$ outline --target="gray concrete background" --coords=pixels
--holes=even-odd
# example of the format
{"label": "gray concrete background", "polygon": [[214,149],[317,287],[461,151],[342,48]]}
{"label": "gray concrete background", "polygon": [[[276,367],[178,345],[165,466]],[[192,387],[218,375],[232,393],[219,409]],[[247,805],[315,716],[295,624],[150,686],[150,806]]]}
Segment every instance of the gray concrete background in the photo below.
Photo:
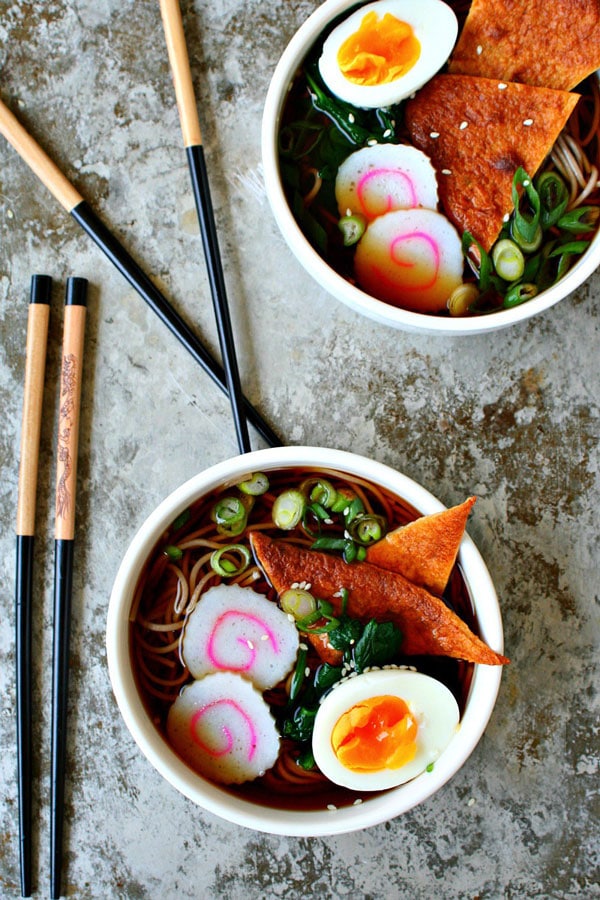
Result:
{"label": "gray concrete background", "polygon": [[[488,731],[467,764],[437,796],[387,825],[332,839],[291,839],[261,835],[214,819],[171,789],[139,754],[117,711],[108,679],[104,643],[107,601],[120,559],[134,531],[161,498],[196,471],[238,452],[226,400],[3,140],[0,144],[0,447],[2,511],[0,625],[0,897],[18,897],[13,601],[14,531],[28,289],[31,273],[44,271],[55,278],[40,474],[35,613],[36,779],[36,897],[48,896],[49,715],[52,609],[54,451],[64,283],[69,274],[90,279],[79,469],[79,498],[73,616],[65,893],[72,898],[408,898],[589,898],[598,896],[598,706],[595,691],[598,673],[598,326],[600,275],[537,320],[491,336],[449,339],[406,335],[362,319],[320,291],[291,255],[274,223],[260,182],[260,116],[270,74],[292,32],[317,5],[306,0],[215,0],[211,4],[185,0],[182,5],[191,53],[219,235],[246,393],[288,443],[330,446],[373,456],[416,479],[448,505],[476,492],[479,498],[468,528],[491,570],[501,600],[509,665]],[[215,351],[217,342],[157,3],[126,0],[0,0],[0,94]]]}

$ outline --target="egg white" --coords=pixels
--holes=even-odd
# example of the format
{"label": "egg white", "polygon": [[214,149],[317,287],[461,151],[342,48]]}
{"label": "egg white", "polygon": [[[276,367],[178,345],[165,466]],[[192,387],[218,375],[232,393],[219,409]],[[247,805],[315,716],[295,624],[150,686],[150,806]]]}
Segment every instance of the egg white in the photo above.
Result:
{"label": "egg white", "polygon": [[[386,108],[408,97],[426,83],[444,64],[450,55],[458,34],[458,21],[452,9],[441,0],[377,0],[358,9],[334,29],[325,41],[319,63],[319,71],[327,87],[339,98],[359,108]],[[421,52],[419,58],[409,71],[394,81],[379,85],[360,85],[351,81],[341,72],[337,60],[338,51],[343,43],[358,30],[363,17],[370,11],[375,11],[380,18],[389,13],[410,25],[421,46]]]}
{"label": "egg white", "polygon": [[[313,731],[312,746],[315,761],[321,772],[335,784],[354,790],[374,791],[395,787],[417,776],[438,759],[452,739],[458,728],[460,715],[456,700],[448,688],[432,677],[411,670],[388,669],[371,671],[351,678],[337,685],[324,699],[317,714]],[[383,695],[392,695],[404,700],[418,724],[416,755],[401,768],[369,772],[359,772],[348,769],[338,760],[331,743],[332,731],[339,718],[353,706],[367,699]]]}

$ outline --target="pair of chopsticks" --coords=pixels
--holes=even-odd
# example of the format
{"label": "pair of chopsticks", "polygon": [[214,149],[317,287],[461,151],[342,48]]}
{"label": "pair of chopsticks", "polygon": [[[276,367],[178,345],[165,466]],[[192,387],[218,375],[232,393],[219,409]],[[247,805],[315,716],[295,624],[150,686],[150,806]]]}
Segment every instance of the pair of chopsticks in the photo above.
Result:
{"label": "pair of chopsticks", "polygon": [[218,386],[230,397],[240,449],[243,453],[250,447],[246,423],[250,421],[269,446],[281,446],[278,436],[241,392],[233,339],[206,170],[180,11],[176,0],[161,0],[161,8],[178,102],[180,106],[180,115],[199,219],[225,369],[214,360],[187,323],[173,307],[120,242],[101,221],[87,202],[19,122],[4,103],[0,100],[0,132],[65,209],[83,229]]}
{"label": "pair of chopsticks", "polygon": [[[60,894],[64,808],[70,619],[74,549],[75,497],[85,318],[86,314],[87,280],[80,278],[69,278],[67,284],[65,304],[60,386],[56,486],[53,649],[52,680],[51,771],[51,898],[58,898]],[[36,499],[45,369],[52,282],[49,276],[37,275],[32,277],[27,332],[26,361],[19,471],[16,535],[16,582],[15,586],[17,735],[20,870],[22,897],[31,896],[32,866],[32,625],[33,569]]]}

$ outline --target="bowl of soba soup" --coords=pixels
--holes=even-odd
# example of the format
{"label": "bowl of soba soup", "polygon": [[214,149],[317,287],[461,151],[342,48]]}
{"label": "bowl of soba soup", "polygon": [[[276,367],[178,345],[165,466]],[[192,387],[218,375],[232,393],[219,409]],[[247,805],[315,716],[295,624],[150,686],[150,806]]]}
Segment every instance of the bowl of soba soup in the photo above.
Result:
{"label": "bowl of soba soup", "polygon": [[203,809],[230,822],[268,833],[311,836],[350,832],[390,820],[431,797],[463,766],[481,738],[494,708],[505,663],[499,602],[486,567],[466,529],[476,497],[447,508],[411,479],[384,465],[347,452],[307,447],[288,447],[256,451],[213,466],[184,483],[158,505],[132,538],[116,577],[108,609],[107,646],[110,679],[123,720],[143,754],[171,785]]}
{"label": "bowl of soba soup", "polygon": [[[600,48],[585,37],[600,25],[594,5],[567,31],[560,24],[568,14],[568,0],[560,0],[550,9],[540,0],[530,4],[510,29],[515,4],[505,0],[383,0],[325,0],[293,35],[274,71],[265,102],[262,127],[262,154],[266,192],[280,232],[303,267],[331,296],[371,319],[403,330],[444,335],[465,335],[492,331],[529,319],[573,293],[600,265],[600,99],[599,84]],[[495,22],[503,4],[508,27],[499,35]],[[527,48],[518,38],[527,32]]]}

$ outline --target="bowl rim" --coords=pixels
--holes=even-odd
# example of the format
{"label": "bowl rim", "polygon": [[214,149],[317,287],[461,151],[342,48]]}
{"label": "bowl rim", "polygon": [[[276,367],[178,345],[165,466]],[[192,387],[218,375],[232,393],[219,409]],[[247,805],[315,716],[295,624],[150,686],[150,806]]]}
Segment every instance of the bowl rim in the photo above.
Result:
{"label": "bowl rim", "polygon": [[[501,680],[502,666],[475,666],[467,703],[458,733],[430,773],[423,773],[408,783],[355,806],[335,810],[289,811],[260,806],[236,797],[224,789],[201,779],[172,751],[151,722],[138,693],[130,663],[128,626],[130,609],[139,571],[166,526],[198,496],[251,471],[304,466],[333,469],[373,480],[399,494],[422,513],[438,512],[446,507],[430,493],[410,478],[386,465],[346,451],[309,447],[283,447],[255,451],[219,463],[195,475],[170,493],[143,522],[131,541],[118,570],[109,601],[106,630],[107,661],[112,688],[125,724],[143,754],[168,783],[203,809],[230,822],[267,833],[294,836],[322,836],[346,833],[380,824],[407,811],[439,790],[467,760],[482,736],[494,708]],[[497,652],[503,651],[503,629],[497,596],[487,568],[471,538],[465,534],[458,557],[475,609],[481,636]]]}
{"label": "bowl rim", "polygon": [[287,244],[305,270],[330,294],[355,311],[375,321],[402,330],[442,336],[466,336],[499,330],[525,321],[550,308],[575,291],[600,266],[600,228],[585,253],[577,260],[561,280],[532,299],[513,308],[473,317],[442,317],[401,309],[371,296],[345,279],[326,263],[303,234],[290,209],[280,180],[277,142],[280,117],[291,81],[310,48],[330,21],[340,14],[370,0],[325,0],[300,26],[285,48],[273,72],[264,104],[261,129],[261,149],[265,190],[276,222]]}

